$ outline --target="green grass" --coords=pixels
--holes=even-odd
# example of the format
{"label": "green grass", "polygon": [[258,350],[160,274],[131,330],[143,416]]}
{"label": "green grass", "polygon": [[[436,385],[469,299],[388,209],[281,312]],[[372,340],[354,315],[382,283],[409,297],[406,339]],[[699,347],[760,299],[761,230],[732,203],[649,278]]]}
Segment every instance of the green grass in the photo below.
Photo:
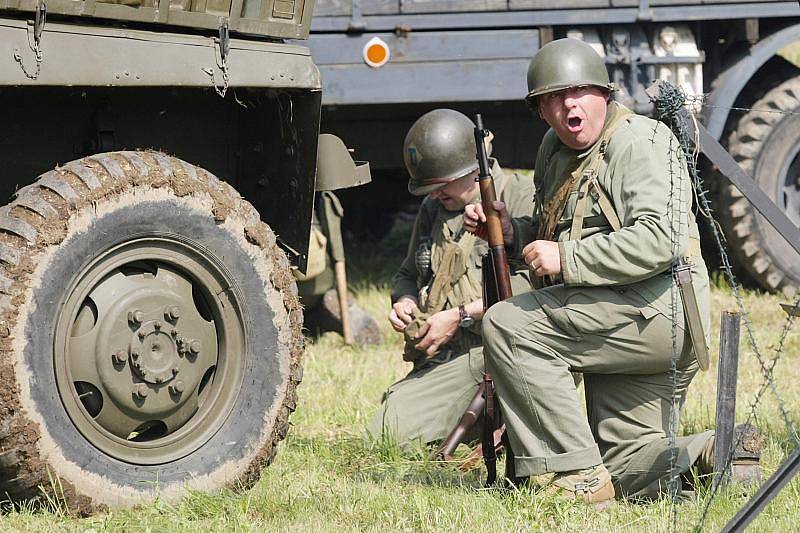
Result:
{"label": "green grass", "polygon": [[[274,465],[264,470],[258,485],[243,493],[192,494],[174,506],[160,501],[144,508],[110,513],[86,519],[73,519],[54,502],[49,511],[20,510],[0,517],[0,530],[51,531],[245,531],[276,530],[305,531],[373,530],[426,531],[434,530],[567,531],[669,531],[671,523],[671,506],[666,500],[644,505],[620,502],[603,511],[522,490],[482,490],[483,469],[464,474],[452,467],[430,462],[424,450],[401,451],[390,445],[372,442],[365,435],[365,427],[386,387],[409,370],[401,359],[401,341],[384,320],[389,305],[388,286],[393,267],[405,251],[406,231],[398,230],[376,249],[357,250],[350,260],[353,288],[360,304],[380,320],[385,341],[381,346],[362,349],[343,346],[340,336],[331,332],[310,341],[305,357],[305,378],[289,436],[281,446]],[[758,407],[758,423],[767,437],[762,468],[770,475],[792,449],[774,398],[768,394]],[[777,344],[784,319],[777,297],[748,291],[744,296],[753,320],[757,340],[766,354]],[[691,388],[681,431],[688,433],[713,427],[716,377],[714,370],[698,375]],[[758,519],[752,530],[793,531],[800,521],[800,479],[789,485]],[[791,414],[800,410],[800,336],[793,330],[776,370],[776,381]],[[763,381],[743,331],[738,402],[739,419],[745,419],[750,399]],[[718,531],[747,500],[747,491],[732,487],[714,501],[704,530]],[[677,509],[679,529],[687,532],[697,521],[706,496],[702,493],[681,502]],[[717,288],[713,293],[714,314],[736,305],[728,290]]]}

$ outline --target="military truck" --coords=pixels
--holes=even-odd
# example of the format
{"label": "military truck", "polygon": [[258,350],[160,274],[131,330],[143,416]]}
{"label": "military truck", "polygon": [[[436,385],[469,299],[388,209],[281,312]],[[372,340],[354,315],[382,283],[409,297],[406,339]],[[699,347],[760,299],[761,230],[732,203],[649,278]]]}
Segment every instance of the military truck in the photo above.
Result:
{"label": "military truck", "polygon": [[[612,80],[621,88],[616,97],[637,112],[648,114],[653,110],[645,90],[654,79],[669,79],[691,96],[707,95],[702,106],[696,106],[710,133],[722,141],[747,172],[799,227],[800,217],[800,71],[798,67],[800,32],[800,7],[796,1],[756,0],[563,0],[318,0],[309,45],[323,76],[323,125],[332,132],[345,132],[373,167],[373,197],[358,203],[375,207],[370,217],[383,216],[398,205],[396,198],[406,198],[400,147],[406,131],[417,117],[435,107],[450,106],[469,114],[481,112],[488,127],[495,132],[494,152],[504,165],[531,168],[544,126],[532,117],[521,100],[527,91],[525,75],[529,60],[541,46],[552,39],[571,36],[588,42],[604,57]],[[717,210],[731,251],[742,270],[764,288],[792,294],[800,287],[800,257],[754,210],[735,188],[725,185],[707,168],[704,174],[713,191]],[[349,205],[348,214],[353,221],[358,213]]]}
{"label": "military truck", "polygon": [[[1,0],[0,5],[0,156],[3,166],[0,195],[12,200],[0,210],[0,488],[5,500],[20,501],[45,496],[79,513],[137,504],[156,497],[174,499],[189,491],[249,486],[274,455],[277,443],[285,436],[302,374],[302,314],[291,269],[305,270],[315,182],[321,97],[320,75],[307,49],[284,41],[307,37],[313,6],[312,0]],[[342,144],[336,157],[344,176],[361,179],[363,175]]]}

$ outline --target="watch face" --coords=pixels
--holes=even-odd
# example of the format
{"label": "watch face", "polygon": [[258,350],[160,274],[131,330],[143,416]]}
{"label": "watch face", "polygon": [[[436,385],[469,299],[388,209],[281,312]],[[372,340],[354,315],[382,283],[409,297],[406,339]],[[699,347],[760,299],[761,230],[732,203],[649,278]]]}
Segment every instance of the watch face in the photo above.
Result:
{"label": "watch face", "polygon": [[465,316],[465,317],[461,319],[459,325],[463,328],[469,327],[474,323],[474,319],[470,316]]}

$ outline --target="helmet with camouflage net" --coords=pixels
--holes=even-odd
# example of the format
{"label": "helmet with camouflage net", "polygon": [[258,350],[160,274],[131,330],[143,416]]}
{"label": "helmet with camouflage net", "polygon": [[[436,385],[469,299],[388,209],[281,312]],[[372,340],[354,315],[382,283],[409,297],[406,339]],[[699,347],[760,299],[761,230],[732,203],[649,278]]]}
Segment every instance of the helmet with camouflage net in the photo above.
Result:
{"label": "helmet with camouflage net", "polygon": [[608,91],[614,90],[614,86],[610,82],[603,58],[588,44],[577,39],[565,38],[553,41],[543,46],[531,60],[527,74],[528,94],[526,98],[529,104],[535,106],[537,96],[566,89],[571,87],[586,86],[595,86]]}
{"label": "helmet with camouflage net", "polygon": [[408,188],[413,195],[422,196],[443,187],[448,183],[475,171],[478,167],[474,137],[474,123],[462,113],[449,109],[436,109],[425,114],[414,123],[406,135],[403,148],[403,158],[410,176]]}

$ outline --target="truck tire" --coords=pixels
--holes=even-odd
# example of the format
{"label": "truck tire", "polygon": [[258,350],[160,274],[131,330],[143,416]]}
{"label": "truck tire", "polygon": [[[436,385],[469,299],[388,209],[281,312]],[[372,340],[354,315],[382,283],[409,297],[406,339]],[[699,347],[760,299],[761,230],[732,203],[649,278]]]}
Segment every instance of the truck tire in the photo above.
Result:
{"label": "truck tire", "polygon": [[12,203],[0,211],[0,493],[13,501],[38,499],[58,502],[70,512],[83,515],[109,508],[128,507],[155,499],[176,500],[188,491],[247,487],[254,483],[262,466],[270,462],[278,442],[287,434],[289,413],[295,408],[295,388],[301,377],[302,314],[288,261],[255,209],[226,184],[204,170],[157,152],[115,152],[86,157],[44,174],[33,184],[20,190]]}
{"label": "truck tire", "polygon": [[[753,105],[753,109],[742,117],[728,139],[728,149],[731,154],[769,197],[800,227],[800,114],[800,76],[786,81],[769,91]],[[718,203],[722,224],[738,265],[759,285],[768,290],[781,292],[790,297],[795,294],[800,286],[800,256],[748,202],[737,188],[727,183],[719,189]]]}

